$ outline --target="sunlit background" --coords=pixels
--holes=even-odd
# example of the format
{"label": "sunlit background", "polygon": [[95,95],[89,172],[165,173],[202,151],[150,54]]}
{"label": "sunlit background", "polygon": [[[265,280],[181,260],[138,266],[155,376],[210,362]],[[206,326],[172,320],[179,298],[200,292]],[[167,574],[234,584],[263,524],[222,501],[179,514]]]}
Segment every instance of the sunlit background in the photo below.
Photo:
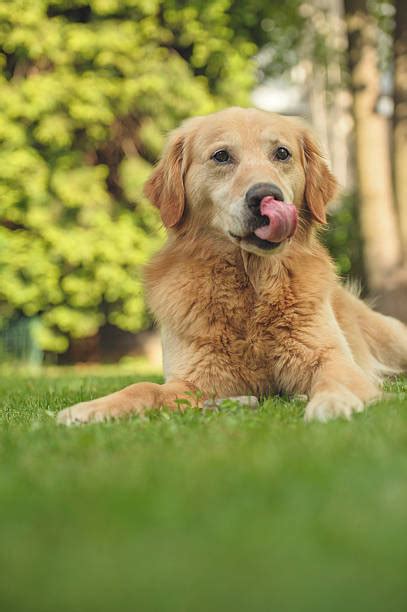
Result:
{"label": "sunlit background", "polygon": [[131,367],[148,362],[150,368],[160,368],[159,340],[143,300],[142,266],[165,239],[157,213],[142,195],[142,187],[159,155],[167,133],[188,116],[208,113],[229,105],[255,106],[272,111],[305,116],[314,127],[343,189],[331,208],[330,226],[322,236],[334,256],[340,275],[361,280],[364,294],[377,296],[377,308],[407,320],[407,3],[403,1],[322,0],[308,1],[163,0],[13,0],[0,3],[0,362],[5,367],[18,363],[31,366],[120,362]]}

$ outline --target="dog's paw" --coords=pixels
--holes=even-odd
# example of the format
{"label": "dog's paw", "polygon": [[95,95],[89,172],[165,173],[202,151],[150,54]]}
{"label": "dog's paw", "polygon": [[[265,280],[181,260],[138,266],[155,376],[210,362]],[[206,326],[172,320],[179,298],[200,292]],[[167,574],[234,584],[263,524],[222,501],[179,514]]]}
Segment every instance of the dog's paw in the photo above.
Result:
{"label": "dog's paw", "polygon": [[353,413],[359,413],[363,411],[365,406],[361,399],[343,386],[340,390],[330,391],[320,391],[307,404],[304,417],[306,421],[315,421],[326,422],[333,419],[340,418],[350,419]]}
{"label": "dog's paw", "polygon": [[82,402],[67,408],[59,412],[56,417],[57,423],[70,426],[71,425],[76,425],[94,422],[102,422],[111,419],[115,416],[110,409],[108,409],[96,400],[94,401]]}

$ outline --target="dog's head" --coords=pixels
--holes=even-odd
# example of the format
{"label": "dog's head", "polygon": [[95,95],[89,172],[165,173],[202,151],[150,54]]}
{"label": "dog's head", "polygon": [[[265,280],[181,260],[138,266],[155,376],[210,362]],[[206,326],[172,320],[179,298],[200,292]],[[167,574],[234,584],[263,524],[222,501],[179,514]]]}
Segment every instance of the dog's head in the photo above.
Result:
{"label": "dog's head", "polygon": [[161,160],[145,186],[145,193],[158,208],[165,226],[176,229],[190,225],[218,232],[247,251],[263,255],[282,249],[293,236],[305,231],[314,222],[324,224],[326,220],[326,205],[336,191],[336,181],[327,166],[313,137],[307,128],[295,119],[253,109],[232,108],[204,117],[198,117],[187,121],[171,135]]}

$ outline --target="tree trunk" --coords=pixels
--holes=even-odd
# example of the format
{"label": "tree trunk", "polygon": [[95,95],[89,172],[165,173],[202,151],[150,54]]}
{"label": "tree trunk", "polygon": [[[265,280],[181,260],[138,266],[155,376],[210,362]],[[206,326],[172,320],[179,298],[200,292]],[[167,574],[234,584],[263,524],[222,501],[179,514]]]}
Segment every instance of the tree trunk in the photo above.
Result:
{"label": "tree trunk", "polygon": [[388,279],[400,263],[401,255],[401,248],[393,196],[389,138],[389,120],[377,112],[377,104],[380,93],[380,79],[377,50],[378,30],[375,19],[367,12],[367,0],[345,0],[345,7],[348,37],[348,49],[349,65],[353,98],[353,108],[355,127],[355,150],[359,190],[361,230],[363,241],[365,267],[370,291],[377,293],[386,291]]}
{"label": "tree trunk", "polygon": [[394,102],[394,149],[395,171],[395,184],[400,223],[404,264],[407,265],[407,0],[396,0],[396,23],[394,45],[394,59],[395,79]]}

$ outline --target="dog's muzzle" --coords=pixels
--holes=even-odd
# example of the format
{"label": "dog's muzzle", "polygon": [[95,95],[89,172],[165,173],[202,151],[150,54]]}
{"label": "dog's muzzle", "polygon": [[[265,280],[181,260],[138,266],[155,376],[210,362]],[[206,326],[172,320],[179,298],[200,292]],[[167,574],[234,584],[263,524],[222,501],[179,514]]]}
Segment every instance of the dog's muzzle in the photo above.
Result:
{"label": "dog's muzzle", "polygon": [[273,243],[280,243],[292,236],[296,230],[298,218],[297,210],[294,204],[284,201],[284,197],[283,193],[279,187],[272,183],[258,183],[251,187],[246,193],[245,200],[254,217],[253,230],[253,234],[262,241]]}

